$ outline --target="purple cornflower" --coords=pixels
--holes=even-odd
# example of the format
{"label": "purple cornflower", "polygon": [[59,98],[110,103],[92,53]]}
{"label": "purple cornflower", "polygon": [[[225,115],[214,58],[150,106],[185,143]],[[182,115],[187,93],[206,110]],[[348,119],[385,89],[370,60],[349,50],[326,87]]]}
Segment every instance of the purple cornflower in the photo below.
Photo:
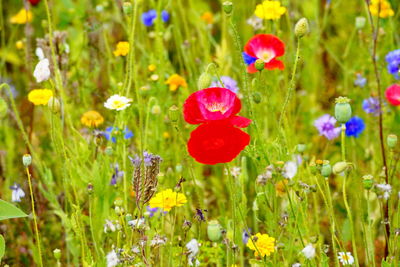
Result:
{"label": "purple cornflower", "polygon": [[393,75],[397,79],[399,79],[400,65],[400,49],[398,49],[388,53],[385,58],[388,64],[387,67],[389,73]]}
{"label": "purple cornflower", "polygon": [[[157,11],[153,9],[143,13],[142,16],[142,21],[144,25],[148,27],[153,26],[154,22],[157,17]],[[167,22],[169,21],[170,15],[167,11],[163,10],[161,13],[161,17],[162,21],[166,23]]]}
{"label": "purple cornflower", "polygon": [[366,83],[367,83],[367,79],[364,77],[359,73],[356,74],[356,79],[354,81],[354,85],[359,87],[361,88],[365,87]]}
{"label": "purple cornflower", "polygon": [[12,190],[12,202],[21,202],[21,198],[25,197],[25,193],[22,189],[19,184],[15,183],[9,188]]}
{"label": "purple cornflower", "polygon": [[122,177],[124,174],[124,172],[119,170],[119,166],[118,163],[115,163],[114,166],[114,174],[113,172],[110,184],[112,185],[116,185],[118,180],[118,178]]}
{"label": "purple cornflower", "polygon": [[346,123],[346,130],[345,132],[347,136],[353,136],[357,138],[363,132],[365,128],[365,124],[363,120],[364,119],[354,116],[347,122]]}
{"label": "purple cornflower", "polygon": [[243,230],[242,235],[242,240],[243,244],[247,244],[249,239],[251,235],[251,230],[250,228],[246,230],[246,229]]}
{"label": "purple cornflower", "polygon": [[324,135],[327,139],[331,140],[339,136],[341,129],[340,127],[335,127],[336,121],[337,123],[336,119],[328,114],[325,114],[317,119],[316,121],[315,119],[314,125],[318,130],[320,134],[320,135]]}
{"label": "purple cornflower", "polygon": [[125,139],[129,139],[133,137],[135,135],[127,128],[126,127],[124,131],[120,131],[119,128],[115,127],[107,127],[105,131],[102,132],[103,136],[108,140],[110,140],[114,143],[116,143],[117,137],[123,135],[123,136]]}
{"label": "purple cornflower", "polygon": [[224,86],[222,86],[219,80],[215,81],[212,82],[210,86],[211,87],[222,87],[226,88],[235,93],[237,93],[239,89],[238,86],[237,81],[228,76],[220,76],[221,80]]}
{"label": "purple cornflower", "polygon": [[159,210],[162,214],[166,214],[169,212],[165,211],[161,211],[163,210],[156,207],[154,208],[149,207],[151,206],[146,206],[146,209],[148,214],[150,218],[153,217]]}
{"label": "purple cornflower", "polygon": [[363,110],[367,113],[372,114],[375,116],[378,116],[381,111],[381,109],[379,103],[379,99],[375,97],[370,97],[368,98],[363,100],[362,106]]}
{"label": "purple cornflower", "polygon": [[164,23],[165,21],[165,23],[169,21],[170,17],[170,14],[165,10],[164,9],[161,13],[161,17],[163,21]]}

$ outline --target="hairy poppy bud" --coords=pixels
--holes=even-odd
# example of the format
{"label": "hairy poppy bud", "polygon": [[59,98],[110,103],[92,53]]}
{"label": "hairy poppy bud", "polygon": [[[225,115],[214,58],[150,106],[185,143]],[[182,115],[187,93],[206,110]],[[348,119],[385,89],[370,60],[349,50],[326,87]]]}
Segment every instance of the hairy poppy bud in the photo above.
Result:
{"label": "hairy poppy bud", "polygon": [[48,102],[48,107],[50,110],[51,111],[56,114],[60,112],[61,108],[60,102],[57,98],[53,97],[51,97]]}
{"label": "hairy poppy bud", "polygon": [[392,149],[396,147],[398,139],[397,135],[393,134],[389,134],[387,137],[387,143],[388,147]]}
{"label": "hairy poppy bud", "polygon": [[6,101],[2,98],[0,98],[0,119],[4,118],[7,114],[7,111],[8,109]]}
{"label": "hairy poppy bud", "polygon": [[347,169],[348,165],[348,163],[343,161],[341,162],[339,162],[335,163],[332,169],[334,174],[336,175],[341,173]]}
{"label": "hairy poppy bud", "polygon": [[260,92],[254,92],[252,96],[253,97],[253,101],[257,104],[259,104],[261,102],[262,98],[262,96]]}
{"label": "hairy poppy bud", "polygon": [[30,154],[24,154],[22,159],[23,163],[24,166],[26,167],[30,166],[32,162],[32,158]]}
{"label": "hairy poppy bud", "polygon": [[258,71],[262,71],[264,69],[265,63],[263,60],[259,59],[258,58],[255,62],[255,67]]}
{"label": "hairy poppy bud", "polygon": [[206,71],[201,74],[198,80],[198,89],[200,90],[206,88],[208,88],[210,86],[212,79],[211,75]]}
{"label": "hairy poppy bud", "polygon": [[218,221],[214,220],[213,220],[209,222],[207,228],[207,233],[208,237],[211,241],[215,242],[219,241],[222,236],[221,230],[221,226]]}
{"label": "hairy poppy bud", "polygon": [[296,37],[300,38],[307,34],[309,31],[309,26],[308,22],[306,18],[302,18],[296,23],[295,28],[295,33]]}
{"label": "hairy poppy bud", "polygon": [[351,101],[346,97],[339,97],[335,99],[336,104],[335,107],[335,116],[336,120],[340,123],[345,123],[350,119],[352,114],[352,110],[349,102]]}
{"label": "hairy poppy bud", "polygon": [[321,175],[326,178],[330,176],[332,172],[332,168],[330,164],[328,163],[324,163],[321,168]]}
{"label": "hairy poppy bud", "polygon": [[229,15],[231,14],[233,9],[233,5],[231,1],[225,1],[223,4],[223,9],[226,14]]}

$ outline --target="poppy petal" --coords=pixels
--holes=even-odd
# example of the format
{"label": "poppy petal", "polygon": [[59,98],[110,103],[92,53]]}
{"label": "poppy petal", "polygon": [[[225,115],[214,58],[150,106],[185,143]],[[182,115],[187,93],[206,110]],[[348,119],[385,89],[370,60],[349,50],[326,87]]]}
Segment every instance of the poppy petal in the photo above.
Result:
{"label": "poppy petal", "polygon": [[245,117],[239,116],[235,116],[231,118],[230,118],[229,122],[234,126],[241,128],[245,128],[249,126],[252,121],[252,120],[249,119]]}
{"label": "poppy petal", "polygon": [[284,68],[284,63],[282,61],[274,59],[273,58],[270,62],[266,63],[265,64],[265,69],[271,70],[273,69],[277,69],[284,70],[285,66]]}
{"label": "poppy petal", "polygon": [[277,37],[275,35],[269,34],[258,34],[254,36],[247,42],[247,43],[244,48],[244,51],[248,56],[257,58],[257,53],[264,50],[269,50],[274,52],[276,58],[277,57],[281,56],[284,54],[285,50],[285,46],[283,42]]}

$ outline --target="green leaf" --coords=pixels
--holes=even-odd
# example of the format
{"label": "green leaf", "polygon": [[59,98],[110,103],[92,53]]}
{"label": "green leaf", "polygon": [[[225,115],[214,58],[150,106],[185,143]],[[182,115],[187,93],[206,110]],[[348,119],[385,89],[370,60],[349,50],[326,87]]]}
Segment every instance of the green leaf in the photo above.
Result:
{"label": "green leaf", "polygon": [[21,211],[21,210],[10,203],[7,202],[0,199],[0,220],[2,220],[14,218],[26,217],[28,215]]}
{"label": "green leaf", "polygon": [[1,261],[1,260],[5,253],[5,241],[3,236],[1,234],[0,236],[0,263]]}

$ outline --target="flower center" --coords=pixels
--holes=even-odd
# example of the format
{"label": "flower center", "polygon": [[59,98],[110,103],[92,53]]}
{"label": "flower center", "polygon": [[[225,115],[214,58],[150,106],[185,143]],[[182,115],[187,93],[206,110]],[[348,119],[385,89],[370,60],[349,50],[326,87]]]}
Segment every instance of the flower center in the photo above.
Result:
{"label": "flower center", "polygon": [[263,50],[261,51],[256,54],[257,58],[261,59],[262,60],[266,63],[267,63],[272,60],[275,56],[275,53],[273,51],[267,50]]}
{"label": "flower center", "polygon": [[335,127],[330,123],[325,123],[322,128],[324,132],[325,131],[330,131]]}
{"label": "flower center", "polygon": [[113,103],[113,106],[116,108],[120,108],[124,106],[125,104],[125,103],[119,100],[115,100]]}
{"label": "flower center", "polygon": [[222,113],[223,114],[227,111],[227,107],[222,103],[218,103],[214,102],[215,103],[207,104],[206,106],[207,110],[211,111],[212,112],[218,112],[218,111]]}

